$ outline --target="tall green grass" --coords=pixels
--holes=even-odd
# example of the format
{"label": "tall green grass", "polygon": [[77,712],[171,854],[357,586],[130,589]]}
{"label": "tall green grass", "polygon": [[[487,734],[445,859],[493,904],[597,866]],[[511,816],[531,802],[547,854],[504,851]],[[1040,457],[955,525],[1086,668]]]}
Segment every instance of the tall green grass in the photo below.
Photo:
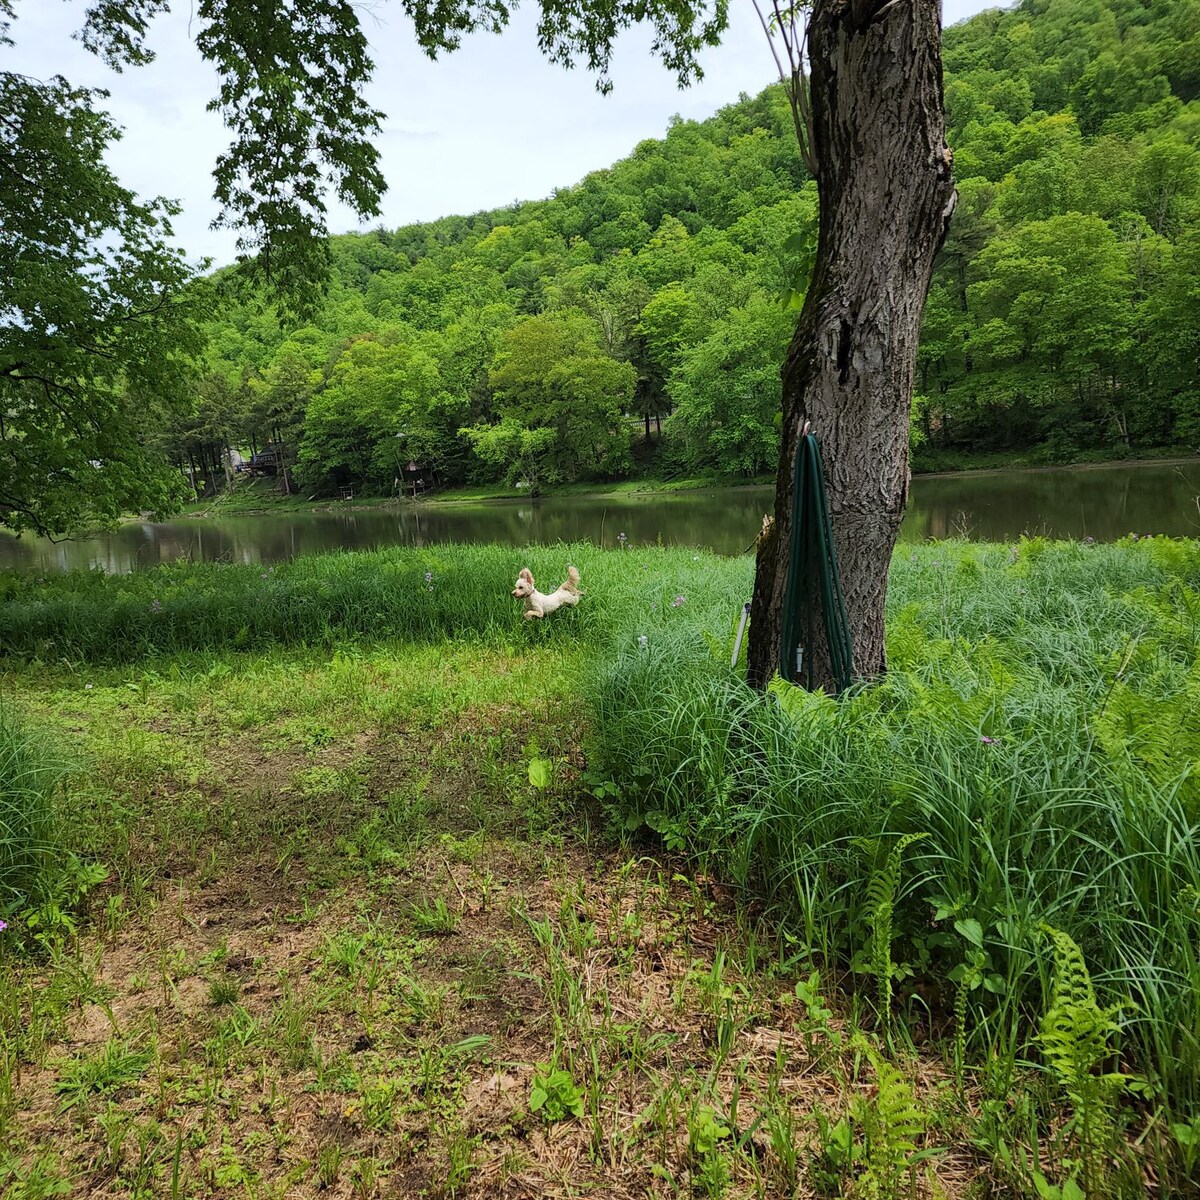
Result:
{"label": "tall green grass", "polygon": [[[517,550],[494,546],[447,545],[423,550],[401,548],[307,557],[268,568],[233,564],[178,564],[122,576],[81,571],[42,579],[0,573],[0,658],[118,664],[183,653],[235,649],[258,650],[277,645],[325,647],[393,639],[423,644],[461,638],[491,645],[528,645],[547,638],[599,645],[613,628],[640,614],[648,627],[709,617],[714,604],[723,611],[749,597],[750,576],[744,562],[731,571],[719,560],[684,549],[637,547],[609,553],[586,544]],[[542,590],[553,591],[572,562],[581,569],[585,599],[576,609],[559,611],[551,620],[524,622],[521,604],[509,595],[521,566],[530,565]]]}
{"label": "tall green grass", "polygon": [[50,890],[56,877],[60,840],[53,796],[63,771],[45,740],[28,731],[0,704],[0,918],[7,918],[37,904]]}
{"label": "tall green grass", "polygon": [[1052,964],[1038,927],[1044,922],[1069,933],[1083,949],[1105,1003],[1122,1003],[1123,1052],[1177,1119],[1200,1113],[1200,689],[1200,544],[1155,539],[1108,546],[1024,542],[1016,548],[942,544],[899,551],[891,576],[888,677],[838,700],[790,689],[767,698],[750,691],[713,648],[721,628],[671,631],[638,649],[626,640],[592,681],[591,768],[621,788],[620,820],[628,827],[643,821],[723,874],[768,897],[784,927],[828,963],[865,968],[871,935],[870,884],[892,846],[907,833],[926,835],[907,848],[893,923],[892,958],[904,966],[897,992],[926,1020],[947,1029],[955,993],[952,972],[982,949],[991,986],[970,991],[966,1035],[976,1059],[1016,1062],[1029,1053]]}

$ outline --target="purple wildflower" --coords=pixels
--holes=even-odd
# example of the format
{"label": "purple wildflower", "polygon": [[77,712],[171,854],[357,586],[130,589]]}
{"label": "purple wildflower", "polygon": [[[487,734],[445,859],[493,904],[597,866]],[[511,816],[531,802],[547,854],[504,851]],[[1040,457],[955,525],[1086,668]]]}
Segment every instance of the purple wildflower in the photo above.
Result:
{"label": "purple wildflower", "polygon": [[2,932],[8,928],[7,922],[0,918],[0,932]]}
{"label": "purple wildflower", "polygon": [[677,595],[671,603],[672,607],[676,608],[685,603],[685,595]]}
{"label": "purple wildflower", "polygon": [[986,745],[992,745],[997,744],[999,739],[996,739],[985,735],[980,738],[981,742]]}
{"label": "purple wildflower", "polygon": [[150,612],[158,614],[161,610],[162,606],[158,598],[154,598],[151,603],[150,608]]}
{"label": "purple wildflower", "polygon": [[424,576],[426,583],[431,583],[433,578],[431,571],[426,571]]}

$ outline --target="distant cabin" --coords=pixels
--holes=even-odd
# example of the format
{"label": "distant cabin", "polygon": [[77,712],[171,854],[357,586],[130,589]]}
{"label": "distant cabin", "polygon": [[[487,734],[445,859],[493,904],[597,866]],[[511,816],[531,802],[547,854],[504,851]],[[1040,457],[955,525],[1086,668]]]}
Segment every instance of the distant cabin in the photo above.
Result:
{"label": "distant cabin", "polygon": [[247,469],[251,474],[276,475],[285,460],[285,447],[280,443],[267,443],[263,448],[252,455],[249,461]]}

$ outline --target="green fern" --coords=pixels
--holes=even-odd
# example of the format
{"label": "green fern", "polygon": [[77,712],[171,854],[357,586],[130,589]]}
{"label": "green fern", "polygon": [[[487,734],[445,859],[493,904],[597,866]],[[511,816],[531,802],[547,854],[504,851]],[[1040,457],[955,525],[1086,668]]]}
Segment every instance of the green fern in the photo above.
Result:
{"label": "green fern", "polygon": [[900,882],[903,852],[911,845],[927,837],[926,832],[903,835],[892,848],[881,868],[873,872],[867,887],[866,920],[869,931],[869,971],[876,980],[878,1016],[886,1028],[890,1020],[894,966],[891,954],[894,908]]}
{"label": "green fern", "polygon": [[[1178,671],[1152,671],[1134,687],[1115,677],[1103,707],[1092,720],[1097,743],[1104,749],[1115,770],[1132,778],[1147,775],[1159,789],[1177,789],[1192,815],[1200,813],[1200,773],[1195,770],[1195,747],[1200,739],[1200,661],[1180,680]],[[1162,647],[1155,641],[1141,648],[1147,658],[1164,653]]]}
{"label": "green fern", "polygon": [[858,1040],[857,1045],[866,1056],[876,1077],[877,1093],[873,1101],[858,1098],[854,1107],[854,1116],[862,1131],[864,1170],[856,1182],[854,1194],[864,1200],[883,1200],[898,1194],[903,1178],[925,1153],[919,1150],[918,1139],[925,1133],[926,1119],[903,1072],[887,1061],[866,1040]]}
{"label": "green fern", "polygon": [[954,1002],[954,1066],[956,1083],[960,1093],[963,1091],[966,1053],[966,1032],[970,984],[966,969],[956,981],[956,988]]}
{"label": "green fern", "polygon": [[1073,1111],[1072,1125],[1079,1145],[1083,1185],[1086,1195],[1101,1195],[1106,1161],[1116,1147],[1116,1100],[1130,1079],[1120,1072],[1103,1072],[1098,1069],[1113,1053],[1108,1040],[1120,1030],[1115,1018],[1120,1006],[1101,1010],[1096,1000],[1093,984],[1080,948],[1069,935],[1044,924],[1040,928],[1050,940],[1054,957],[1054,976],[1049,1007],[1042,1018],[1039,1040],[1046,1063],[1067,1096]]}

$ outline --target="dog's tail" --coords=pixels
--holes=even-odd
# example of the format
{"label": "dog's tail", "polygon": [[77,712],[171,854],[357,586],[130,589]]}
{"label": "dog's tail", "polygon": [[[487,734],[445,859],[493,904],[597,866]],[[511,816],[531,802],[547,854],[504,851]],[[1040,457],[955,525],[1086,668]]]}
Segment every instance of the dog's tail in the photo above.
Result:
{"label": "dog's tail", "polygon": [[578,569],[571,565],[568,569],[567,579],[561,584],[561,589],[573,595],[581,595],[579,587],[580,575]]}

